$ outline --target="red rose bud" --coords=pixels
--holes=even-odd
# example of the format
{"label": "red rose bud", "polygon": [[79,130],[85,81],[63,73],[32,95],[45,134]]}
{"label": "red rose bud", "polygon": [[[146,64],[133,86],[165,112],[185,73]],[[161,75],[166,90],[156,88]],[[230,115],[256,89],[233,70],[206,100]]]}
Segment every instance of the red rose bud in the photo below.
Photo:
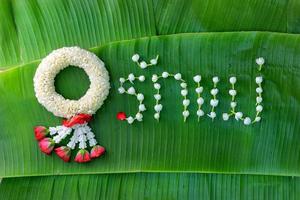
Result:
{"label": "red rose bud", "polygon": [[45,138],[40,141],[39,142],[39,147],[43,153],[47,154],[49,155],[52,151],[54,147],[55,143],[53,139],[49,138]]}
{"label": "red rose bud", "polygon": [[80,149],[77,154],[74,160],[76,162],[82,163],[87,162],[89,162],[91,160],[90,155],[88,151],[84,149]]}
{"label": "red rose bud", "polygon": [[62,146],[54,149],[55,152],[63,161],[68,162],[69,162],[71,153],[71,149],[68,147],[66,146]]}
{"label": "red rose bud", "polygon": [[36,140],[40,141],[42,139],[46,137],[47,134],[48,136],[48,132],[49,133],[47,128],[43,126],[36,126],[34,129],[35,136]]}
{"label": "red rose bud", "polygon": [[86,114],[79,114],[73,117],[68,120],[64,120],[63,123],[63,125],[67,127],[71,127],[77,124],[83,124],[90,121],[92,119],[92,115]]}
{"label": "red rose bud", "polygon": [[117,119],[122,121],[126,119],[126,114],[123,112],[118,112],[117,115]]}
{"label": "red rose bud", "polygon": [[105,153],[105,148],[99,145],[97,145],[93,147],[90,154],[91,156],[91,158],[95,158],[99,157]]}

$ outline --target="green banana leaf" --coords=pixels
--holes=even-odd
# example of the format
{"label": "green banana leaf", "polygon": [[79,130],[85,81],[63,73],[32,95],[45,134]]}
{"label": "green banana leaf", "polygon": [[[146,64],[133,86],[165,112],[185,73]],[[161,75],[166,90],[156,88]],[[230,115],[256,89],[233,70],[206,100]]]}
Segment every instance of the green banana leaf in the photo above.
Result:
{"label": "green banana leaf", "polygon": [[188,32],[219,31],[266,31],[300,33],[300,15],[298,11],[300,7],[300,2],[296,0],[237,1],[227,0],[124,0],[50,0],[0,0],[0,19],[5,19],[0,21],[0,68],[5,69],[13,66],[27,63],[42,58],[54,49],[64,46],[77,45],[86,48],[96,47],[112,41],[116,41],[155,35],[161,35]]}
{"label": "green banana leaf", "polygon": [[[0,136],[0,149],[2,162],[0,162],[0,176],[5,177],[47,175],[134,172],[163,172],[172,171],[209,172],[239,174],[251,174],[299,176],[300,131],[299,120],[299,66],[300,49],[298,44],[300,37],[295,35],[255,32],[223,33],[182,34],[154,37],[114,43],[93,50],[106,64],[111,80],[111,90],[108,98],[93,120],[91,126],[101,144],[107,148],[106,156],[85,165],[74,163],[65,163],[55,156],[50,157],[41,153],[34,138],[33,127],[37,125],[56,126],[62,121],[45,110],[37,101],[34,95],[32,81],[38,62],[9,70],[0,74],[0,101],[1,107],[0,126],[2,130]],[[240,110],[251,117],[255,116],[255,78],[258,73],[254,58],[261,56],[266,58],[266,65],[262,71],[265,81],[263,85],[264,109],[261,122],[248,127],[233,119],[228,122],[222,120],[221,114],[228,111],[230,102],[228,77],[232,75],[237,76],[238,103]],[[165,71],[174,73],[181,72],[189,87],[189,97],[192,103],[189,108],[191,115],[185,124],[182,117],[182,101],[179,84],[170,80],[161,82],[164,108],[160,122],[153,119],[154,91],[150,75]],[[145,104],[148,109],[145,113],[143,122],[129,125],[116,119],[116,112],[123,111],[133,115],[137,109],[137,101],[132,97],[118,94],[119,78],[126,76],[132,72],[137,75],[145,75],[147,79],[144,84],[136,84],[136,89],[145,94]],[[211,97],[209,92],[213,85],[211,79],[215,74],[220,77],[220,104],[216,111],[218,115],[214,121],[206,117],[197,122],[195,84],[191,78],[196,74],[203,75],[204,97],[208,103]],[[83,73],[74,73],[69,69],[57,82],[57,87],[62,94],[76,98],[76,94],[82,93],[87,86],[87,79]],[[131,61],[131,55],[137,51],[146,59],[160,55],[159,65],[143,71]],[[205,113],[209,112],[210,107],[207,102],[204,106]]]}
{"label": "green banana leaf", "polygon": [[299,198],[300,184],[299,178],[270,176],[236,175],[197,174],[179,173],[164,173],[160,174],[152,173],[144,173],[140,174],[123,174],[97,175],[57,176],[4,179],[0,188],[0,194],[8,200],[23,199],[37,200],[41,199],[45,200],[56,199],[105,199],[112,200],[119,199],[123,200],[134,199],[148,199],[150,200],[165,199],[228,199],[233,200],[246,199],[283,199],[296,200]]}

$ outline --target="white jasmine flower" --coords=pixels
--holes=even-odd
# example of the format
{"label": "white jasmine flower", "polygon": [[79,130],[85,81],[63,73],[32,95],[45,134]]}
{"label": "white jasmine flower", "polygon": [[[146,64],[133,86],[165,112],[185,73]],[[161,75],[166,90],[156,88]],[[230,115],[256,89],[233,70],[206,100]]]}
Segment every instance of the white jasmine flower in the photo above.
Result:
{"label": "white jasmine flower", "polygon": [[160,104],[158,104],[154,106],[154,109],[156,112],[160,112],[162,110],[163,106]]}
{"label": "white jasmine flower", "polygon": [[128,80],[131,82],[133,82],[135,79],[134,73],[133,75],[132,73],[128,75]]}
{"label": "white jasmine flower", "polygon": [[182,76],[180,73],[176,73],[178,74],[175,74],[174,78],[177,80],[181,80]]}
{"label": "white jasmine flower", "polygon": [[184,82],[183,82],[179,85],[183,88],[186,88],[187,86],[188,85]]}
{"label": "white jasmine flower", "polygon": [[159,119],[160,118],[160,114],[159,113],[155,113],[154,116],[155,119]]}
{"label": "white jasmine flower", "polygon": [[160,94],[156,94],[155,93],[154,98],[159,101],[160,99],[161,101],[161,95]]}
{"label": "white jasmine flower", "polygon": [[197,75],[193,77],[193,80],[197,83],[199,83],[201,80],[201,76],[199,75]]}
{"label": "white jasmine flower", "polygon": [[235,84],[237,80],[236,77],[230,77],[229,81],[231,84]]}
{"label": "white jasmine flower", "polygon": [[132,124],[134,122],[134,118],[130,116],[131,117],[129,117],[126,119],[129,124]]}
{"label": "white jasmine flower", "polygon": [[134,54],[132,57],[132,61],[134,62],[138,62],[138,61],[140,57],[138,54]]}
{"label": "white jasmine flower", "polygon": [[184,99],[183,101],[183,105],[186,106],[188,106],[190,104],[190,100],[188,99]]}
{"label": "white jasmine flower", "polygon": [[188,90],[187,89],[183,89],[182,91],[181,89],[181,95],[183,96],[187,96],[188,92]]}
{"label": "white jasmine flower", "polygon": [[236,96],[237,92],[235,91],[237,90],[231,89],[230,88],[229,93],[231,96]]}
{"label": "white jasmine flower", "polygon": [[182,111],[184,112],[182,113],[185,118],[189,116],[189,111],[188,110],[184,110],[186,111]]}
{"label": "white jasmine flower", "polygon": [[144,110],[145,112],[146,108],[144,104],[140,104],[139,107],[139,111],[143,112]]}
{"label": "white jasmine flower", "polygon": [[216,107],[218,105],[219,101],[216,99],[212,99],[210,100],[210,104],[212,107]]}
{"label": "white jasmine flower", "polygon": [[120,83],[124,83],[126,81],[125,78],[120,77],[122,78],[119,79]]}
{"label": "white jasmine flower", "polygon": [[256,63],[259,65],[263,65],[265,61],[263,57],[260,57],[256,59]]}
{"label": "white jasmine flower", "polygon": [[152,82],[157,82],[158,78],[159,77],[155,74],[153,74],[152,77]]}
{"label": "white jasmine flower", "polygon": [[137,113],[135,117],[138,121],[142,121],[143,117],[144,116],[140,113]]}
{"label": "white jasmine flower", "polygon": [[132,94],[135,94],[135,89],[132,87],[131,87],[127,90],[128,94],[134,95]]}
{"label": "white jasmine flower", "polygon": [[215,76],[216,77],[212,77],[214,78],[212,79],[214,84],[218,83],[219,81],[219,77]]}
{"label": "white jasmine flower", "polygon": [[259,112],[261,112],[263,110],[263,106],[261,105],[257,105],[256,107],[256,111]]}
{"label": "white jasmine flower", "polygon": [[231,102],[230,104],[231,108],[235,108],[237,105],[237,103],[235,102]]}
{"label": "white jasmine flower", "polygon": [[262,102],[263,98],[262,100],[262,97],[256,97],[256,101],[258,104]]}
{"label": "white jasmine flower", "polygon": [[140,64],[140,67],[143,69],[147,68],[148,66],[146,62],[144,61],[143,60]]}
{"label": "white jasmine flower", "polygon": [[125,93],[125,89],[123,87],[119,87],[121,88],[118,88],[119,93],[121,94]]}
{"label": "white jasmine flower", "polygon": [[256,77],[256,79],[255,79],[257,84],[261,84],[263,81],[263,77],[259,76],[260,77]]}
{"label": "white jasmine flower", "polygon": [[227,113],[223,113],[222,116],[223,120],[226,121],[229,119],[229,114]]}
{"label": "white jasmine flower", "polygon": [[261,119],[261,117],[257,116],[254,121],[257,122],[259,122]]}
{"label": "white jasmine flower", "polygon": [[212,111],[212,113],[211,111],[209,115],[208,113],[208,117],[212,118],[213,120],[216,116],[216,113]]}
{"label": "white jasmine flower", "polygon": [[201,105],[204,103],[204,99],[201,97],[200,96],[197,100],[197,102],[200,106]]}
{"label": "white jasmine flower", "polygon": [[251,119],[248,117],[246,117],[243,122],[244,122],[245,125],[250,125],[251,123]]}
{"label": "white jasmine flower", "polygon": [[262,94],[263,90],[261,87],[257,87],[256,90],[256,92],[260,94],[261,92]]}
{"label": "white jasmine flower", "polygon": [[238,120],[242,118],[243,117],[243,113],[242,112],[239,112],[235,113],[235,119]]}
{"label": "white jasmine flower", "polygon": [[216,88],[215,88],[211,90],[211,94],[214,96],[217,95],[219,90]]}
{"label": "white jasmine flower", "polygon": [[144,95],[142,93],[138,93],[140,94],[137,94],[137,100],[139,101],[143,101],[144,99]]}
{"label": "white jasmine flower", "polygon": [[202,117],[204,114],[203,110],[199,109],[197,111],[197,115],[198,117]]}
{"label": "white jasmine flower", "polygon": [[161,86],[159,83],[155,83],[154,86],[155,89],[158,90],[162,87]]}
{"label": "white jasmine flower", "polygon": [[140,82],[144,82],[145,80],[145,76],[144,75],[140,75],[142,76],[138,76],[140,77],[138,78]]}
{"label": "white jasmine flower", "polygon": [[202,87],[198,87],[195,89],[196,93],[200,94],[201,93],[203,92],[203,87],[201,86]]}
{"label": "white jasmine flower", "polygon": [[167,78],[169,75],[169,73],[167,72],[163,72],[162,75],[163,78]]}
{"label": "white jasmine flower", "polygon": [[151,59],[150,62],[152,65],[156,65],[157,63],[157,59]]}

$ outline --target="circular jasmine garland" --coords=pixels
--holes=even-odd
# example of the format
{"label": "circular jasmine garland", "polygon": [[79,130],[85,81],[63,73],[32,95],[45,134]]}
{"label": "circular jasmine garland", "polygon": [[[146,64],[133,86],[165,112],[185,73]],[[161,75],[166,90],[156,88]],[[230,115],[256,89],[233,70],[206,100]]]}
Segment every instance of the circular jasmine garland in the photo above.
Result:
{"label": "circular jasmine garland", "polygon": [[[42,60],[36,71],[34,78],[34,89],[38,102],[44,106],[48,111],[52,112],[55,116],[65,118],[62,125],[47,128],[43,126],[36,126],[34,129],[36,139],[38,140],[41,151],[49,155],[54,150],[57,155],[66,162],[70,161],[71,150],[75,149],[78,143],[79,150],[75,158],[75,162],[87,162],[94,158],[100,157],[105,151],[104,147],[98,145],[94,134],[88,124],[92,117],[101,106],[108,95],[110,87],[108,71],[106,69],[103,62],[94,54],[78,47],[63,47],[63,48],[55,50]],[[70,65],[82,68],[88,76],[90,81],[90,86],[85,95],[78,100],[74,100],[66,99],[55,91],[54,80],[57,74],[62,70]],[[63,140],[73,133],[74,134],[70,137],[67,145],[57,147]],[[90,152],[85,149],[91,148]],[[89,148],[87,143],[89,143]]]}
{"label": "circular jasmine garland", "polygon": [[[79,113],[94,114],[100,108],[107,96],[110,88],[109,81],[109,76],[104,64],[97,56],[92,53],[78,47],[63,47],[65,48],[58,49],[49,54],[46,58],[44,58],[38,68],[34,77],[34,89],[38,100],[45,108],[56,116],[66,118],[72,117]],[[54,80],[56,76],[60,71],[69,66],[70,65],[77,66],[83,69],[88,76],[91,83],[89,88],[85,95],[78,100],[72,100],[66,99],[55,91]]]}

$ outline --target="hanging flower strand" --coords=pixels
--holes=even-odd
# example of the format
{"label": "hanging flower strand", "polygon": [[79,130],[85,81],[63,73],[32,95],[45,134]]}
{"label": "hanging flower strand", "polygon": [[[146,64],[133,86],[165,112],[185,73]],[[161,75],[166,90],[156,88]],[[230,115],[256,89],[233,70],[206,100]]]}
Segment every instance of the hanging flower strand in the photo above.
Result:
{"label": "hanging flower strand", "polygon": [[132,116],[126,117],[126,113],[122,112],[117,113],[117,119],[121,120],[125,120],[130,124],[132,124],[135,120],[140,121],[144,120],[143,119],[142,111],[143,113],[146,109],[145,105],[143,103],[144,99],[144,95],[141,93],[137,93],[134,87],[132,86],[126,91],[124,87],[124,83],[129,82],[133,85],[135,80],[139,80],[140,82],[144,82],[145,80],[145,76],[143,75],[136,77],[133,73],[129,74],[127,79],[121,77],[119,80],[120,82],[120,86],[118,90],[120,94],[124,94],[124,93],[135,96],[139,102],[138,112],[137,112],[133,118]]}
{"label": "hanging flower strand", "polygon": [[188,90],[187,89],[187,85],[186,81],[182,79],[182,75],[180,73],[172,74],[171,74],[167,72],[163,72],[161,76],[159,76],[155,74],[153,74],[152,79],[153,84],[154,82],[154,87],[156,90],[157,91],[154,97],[156,101],[156,103],[154,107],[154,109],[156,113],[154,114],[154,118],[159,121],[160,115],[160,113],[163,107],[160,103],[161,98],[160,91],[161,86],[157,81],[162,78],[167,79],[165,78],[172,77],[176,80],[181,82],[180,85],[182,89],[181,92],[182,97],[183,95],[183,100],[182,102],[183,106],[183,110],[182,114],[184,118],[184,123],[189,115],[189,111],[187,109],[190,103],[190,101],[191,100],[187,99]]}
{"label": "hanging flower strand", "polygon": [[[238,111],[239,112],[236,111],[237,103],[235,100],[236,94],[237,96],[237,92],[235,89],[235,84],[237,81],[236,77],[230,77],[229,81],[231,85],[231,89],[229,90],[229,94],[231,97],[231,101],[230,105],[231,109],[229,113],[225,113],[224,112],[222,116],[224,121],[226,121],[232,116],[234,116],[237,121],[242,120],[245,125],[249,125],[260,121],[261,119],[260,115],[263,109],[263,107],[261,104],[263,100],[262,95],[263,90],[262,87],[263,77],[258,75],[255,79],[255,81],[258,86],[256,89],[256,95],[257,93],[256,100],[256,105],[255,103],[256,109],[256,114],[254,120],[252,120],[252,122],[250,117],[244,117],[242,112]],[[263,58],[259,58],[255,60],[259,67],[257,71],[261,71],[262,68],[264,63],[264,59]]]}
{"label": "hanging flower strand", "polygon": [[219,102],[219,101],[216,96],[217,95],[219,91],[217,87],[218,82],[220,81],[219,77],[215,76],[212,80],[214,85],[212,90],[210,91],[212,92],[210,92],[213,97],[210,101],[210,104],[212,108],[211,109],[210,113],[206,115],[208,115],[208,117],[210,117],[213,121],[216,116],[215,107],[217,107]]}
{"label": "hanging flower strand", "polygon": [[199,75],[197,75],[193,77],[194,82],[198,85],[197,86],[195,90],[195,91],[197,94],[197,99],[198,109],[196,115],[197,113],[198,118],[198,122],[200,121],[200,117],[204,116],[205,112],[201,109],[204,102],[204,100],[201,96],[202,91],[203,93],[203,88],[200,84],[201,80],[201,76]]}
{"label": "hanging flower strand", "polygon": [[[38,126],[34,127],[34,133],[40,149],[44,153],[49,155],[54,151],[64,162],[70,162],[71,151],[75,149],[77,145],[79,149],[75,157],[74,161],[81,163],[91,161],[91,159],[99,157],[105,152],[105,148],[99,145],[95,138],[95,136],[88,124],[91,120],[93,115],[101,107],[109,92],[109,76],[103,62],[94,54],[78,47],[65,47],[60,49],[55,50],[42,60],[36,71],[34,78],[34,86],[35,94],[39,103],[43,105],[48,111],[52,112],[55,116],[64,118],[62,125],[52,127]],[[71,65],[77,66],[83,69],[87,74],[91,82],[90,87],[84,96],[77,100],[66,99],[55,91],[54,80],[55,76],[63,69]],[[66,146],[62,144],[63,140],[68,142]]]}
{"label": "hanging flower strand", "polygon": [[141,69],[146,69],[147,67],[157,65],[159,57],[159,55],[156,56],[156,58],[151,59],[149,64],[144,61],[139,61],[140,59],[140,55],[138,54],[134,54],[132,57],[132,61],[136,63]]}

